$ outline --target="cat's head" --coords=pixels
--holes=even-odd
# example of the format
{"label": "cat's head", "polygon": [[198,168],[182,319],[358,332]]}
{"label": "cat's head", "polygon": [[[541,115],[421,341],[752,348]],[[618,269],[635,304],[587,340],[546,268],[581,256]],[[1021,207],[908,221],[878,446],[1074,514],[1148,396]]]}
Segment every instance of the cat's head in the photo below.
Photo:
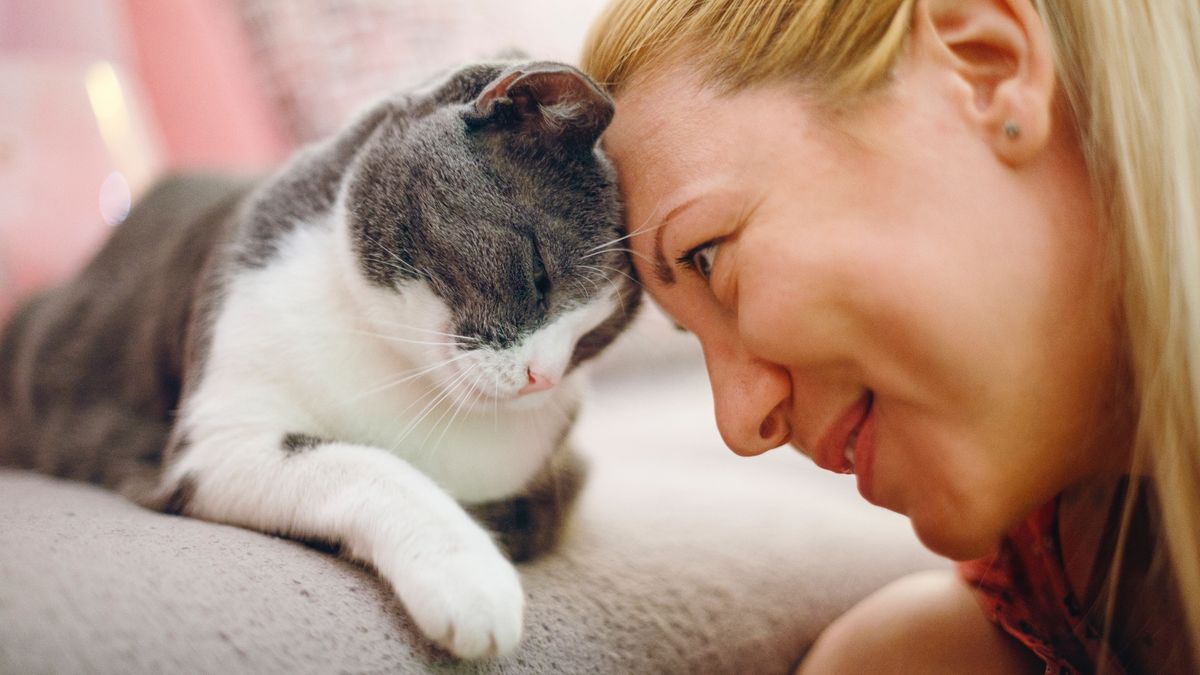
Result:
{"label": "cat's head", "polygon": [[428,376],[465,402],[526,401],[544,398],[536,392],[553,389],[581,363],[605,348],[630,321],[641,297],[623,238],[622,212],[614,171],[596,144],[613,113],[613,102],[583,74],[567,65],[536,63],[471,65],[423,92],[395,99],[376,123],[345,184],[341,202],[357,273],[370,298],[368,314],[374,332],[385,332],[416,364],[431,367]]}

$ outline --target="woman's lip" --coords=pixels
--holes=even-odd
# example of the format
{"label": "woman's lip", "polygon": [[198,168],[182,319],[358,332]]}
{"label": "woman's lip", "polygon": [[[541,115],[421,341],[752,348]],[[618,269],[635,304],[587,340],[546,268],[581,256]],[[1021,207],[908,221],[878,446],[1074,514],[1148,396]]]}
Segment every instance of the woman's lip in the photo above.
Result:
{"label": "woman's lip", "polygon": [[851,436],[863,423],[869,415],[873,397],[871,392],[867,391],[837,419],[821,438],[813,455],[814,462],[824,469],[839,473],[852,473],[852,468],[845,456],[845,450]]}
{"label": "woman's lip", "polygon": [[869,503],[880,505],[874,494],[874,467],[875,435],[877,418],[872,405],[861,425],[855,451],[854,462],[854,471],[857,477],[857,486],[860,493]]}

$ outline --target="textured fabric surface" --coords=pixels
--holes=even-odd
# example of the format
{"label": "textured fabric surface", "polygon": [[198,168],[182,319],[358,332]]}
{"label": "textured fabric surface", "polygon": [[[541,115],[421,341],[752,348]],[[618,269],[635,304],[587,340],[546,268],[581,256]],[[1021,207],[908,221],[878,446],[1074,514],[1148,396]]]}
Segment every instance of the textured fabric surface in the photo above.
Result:
{"label": "textured fabric surface", "polygon": [[865,594],[905,572],[943,565],[919,547],[904,520],[863,504],[845,477],[825,474],[786,449],[747,461],[725,451],[713,427],[703,375],[692,371],[602,389],[578,424],[576,438],[593,468],[570,531],[558,552],[520,568],[528,599],[525,637],[517,653],[477,664],[459,664],[425,644],[387,588],[370,572],[319,550],[246,530],[149,512],[100,489],[19,472],[0,472],[0,673],[350,673],[405,672],[527,673],[790,673],[820,629]]}

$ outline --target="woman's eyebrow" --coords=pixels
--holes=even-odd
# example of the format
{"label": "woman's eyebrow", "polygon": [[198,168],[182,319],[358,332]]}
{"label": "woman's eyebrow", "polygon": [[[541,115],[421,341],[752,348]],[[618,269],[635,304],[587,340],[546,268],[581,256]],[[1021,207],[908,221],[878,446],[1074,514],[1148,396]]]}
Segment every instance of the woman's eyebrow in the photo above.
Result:
{"label": "woman's eyebrow", "polygon": [[664,285],[669,287],[675,284],[675,277],[673,269],[666,259],[664,254],[662,241],[666,225],[665,218],[663,224],[658,227],[655,233],[653,254],[654,258],[654,273],[656,278]]}
{"label": "woman's eyebrow", "polygon": [[663,249],[663,240],[666,228],[672,219],[681,212],[695,203],[700,199],[700,195],[696,195],[685,200],[673,207],[663,218],[655,230],[653,255],[654,263],[654,275],[665,286],[673,286],[676,280],[673,268],[666,258]]}

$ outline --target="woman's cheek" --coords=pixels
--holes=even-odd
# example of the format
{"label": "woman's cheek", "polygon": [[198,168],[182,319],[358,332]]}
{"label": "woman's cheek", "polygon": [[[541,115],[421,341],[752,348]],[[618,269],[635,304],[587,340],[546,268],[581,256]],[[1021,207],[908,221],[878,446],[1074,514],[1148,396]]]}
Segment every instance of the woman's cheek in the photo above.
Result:
{"label": "woman's cheek", "polygon": [[737,303],[737,290],[736,279],[731,271],[733,265],[727,264],[719,264],[713,269],[709,282],[713,296],[717,304],[729,311],[736,311]]}

